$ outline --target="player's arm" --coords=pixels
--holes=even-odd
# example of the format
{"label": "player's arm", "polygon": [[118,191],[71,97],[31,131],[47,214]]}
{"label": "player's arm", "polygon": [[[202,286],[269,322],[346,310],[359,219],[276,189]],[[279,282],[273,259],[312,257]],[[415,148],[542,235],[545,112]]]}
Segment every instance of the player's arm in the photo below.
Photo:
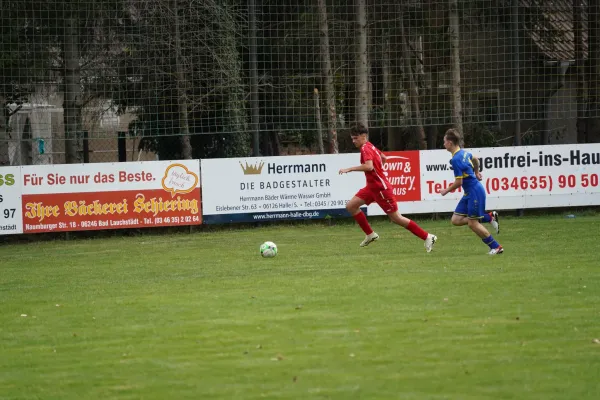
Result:
{"label": "player's arm", "polygon": [[453,191],[459,188],[462,184],[462,177],[455,177],[455,181],[448,187],[446,189],[442,189],[440,192],[441,195],[444,196],[448,193]]}
{"label": "player's arm", "polygon": [[454,162],[454,159],[452,159],[451,164],[453,168],[455,179],[455,180],[450,186],[445,189],[442,189],[440,192],[441,195],[444,196],[448,193],[457,189],[462,185],[462,180],[463,172],[458,163]]}
{"label": "player's arm", "polygon": [[381,158],[382,164],[383,165],[385,164],[387,160],[387,156],[382,152],[379,153]]}
{"label": "player's arm", "polygon": [[482,176],[480,170],[480,163],[477,157],[473,156],[471,161],[473,166],[474,172],[475,175],[478,180],[482,180]]}
{"label": "player's arm", "polygon": [[374,169],[372,160],[366,160],[365,163],[361,164],[361,165],[348,168],[344,168],[339,170],[339,174],[342,174],[350,172],[368,172],[373,170]]}

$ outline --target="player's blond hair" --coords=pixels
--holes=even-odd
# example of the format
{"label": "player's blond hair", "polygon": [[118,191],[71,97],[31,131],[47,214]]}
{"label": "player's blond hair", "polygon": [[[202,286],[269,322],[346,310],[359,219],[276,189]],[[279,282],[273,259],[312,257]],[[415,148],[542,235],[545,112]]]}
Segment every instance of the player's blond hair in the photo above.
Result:
{"label": "player's blond hair", "polygon": [[455,129],[451,128],[446,131],[445,136],[447,140],[451,141],[454,145],[459,146],[462,141],[462,135]]}

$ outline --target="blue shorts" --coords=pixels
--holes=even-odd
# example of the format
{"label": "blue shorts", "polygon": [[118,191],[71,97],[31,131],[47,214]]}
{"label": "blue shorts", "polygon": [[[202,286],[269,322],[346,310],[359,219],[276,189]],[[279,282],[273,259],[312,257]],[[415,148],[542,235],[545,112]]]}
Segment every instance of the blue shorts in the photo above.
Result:
{"label": "blue shorts", "polygon": [[466,216],[471,219],[480,219],[484,217],[486,205],[486,195],[485,190],[480,184],[472,188],[469,192],[465,192],[465,194],[459,202],[454,212],[456,214]]}

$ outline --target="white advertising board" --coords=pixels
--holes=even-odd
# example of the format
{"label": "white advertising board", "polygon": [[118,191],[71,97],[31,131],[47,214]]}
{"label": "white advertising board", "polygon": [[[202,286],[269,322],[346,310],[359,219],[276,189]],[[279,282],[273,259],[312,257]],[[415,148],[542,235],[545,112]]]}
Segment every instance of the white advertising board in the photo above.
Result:
{"label": "white advertising board", "polygon": [[[357,172],[339,176],[338,169],[359,164],[359,153],[352,154],[220,159],[208,159],[201,162],[203,190],[203,216],[206,223],[257,221],[266,220],[323,218],[348,215],[344,209],[345,204],[365,183],[364,174]],[[512,209],[600,205],[600,144],[562,145],[484,148],[466,149],[481,160],[483,178],[482,182],[487,194],[486,209],[507,210]],[[462,194],[460,190],[443,197],[438,192],[455,181],[449,162],[452,155],[444,149],[420,151],[386,152],[388,159],[384,169],[394,189],[401,213],[410,214],[453,211]],[[366,207],[367,215],[382,215],[383,211],[376,203]]]}
{"label": "white advertising board", "polygon": [[[480,159],[483,177],[482,182],[487,194],[486,208],[490,210],[600,205],[600,144],[588,144],[584,145],[558,145],[482,148],[466,149]],[[463,193],[458,190],[443,197],[438,192],[449,185],[455,180],[450,165],[451,154],[445,150],[428,150],[419,152],[421,197],[419,201],[401,202],[399,206],[402,213],[452,212]],[[369,215],[380,215],[384,212],[375,204],[368,207]]]}
{"label": "white advertising board", "polygon": [[19,234],[23,232],[23,227],[21,214],[22,210],[21,205],[21,178],[20,167],[0,167],[0,235]]}
{"label": "white advertising board", "polygon": [[203,200],[203,220],[207,223],[263,221],[282,219],[306,219],[345,215],[345,204],[365,183],[364,173],[337,174],[340,169],[361,164],[359,152],[352,154],[296,156],[290,156],[255,158],[206,159],[201,161],[201,169]]}

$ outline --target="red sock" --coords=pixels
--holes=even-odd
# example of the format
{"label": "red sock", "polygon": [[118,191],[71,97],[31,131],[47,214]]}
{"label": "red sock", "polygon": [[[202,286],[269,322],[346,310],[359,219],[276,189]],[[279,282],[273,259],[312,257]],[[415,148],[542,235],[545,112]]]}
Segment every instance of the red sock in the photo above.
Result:
{"label": "red sock", "polygon": [[353,216],[353,217],[359,225],[366,235],[373,233],[373,231],[367,220],[366,216],[361,210],[360,212]]}
{"label": "red sock", "polygon": [[428,237],[428,233],[425,231],[418,225],[413,221],[411,220],[407,227],[405,228],[408,230],[416,236],[424,240]]}

